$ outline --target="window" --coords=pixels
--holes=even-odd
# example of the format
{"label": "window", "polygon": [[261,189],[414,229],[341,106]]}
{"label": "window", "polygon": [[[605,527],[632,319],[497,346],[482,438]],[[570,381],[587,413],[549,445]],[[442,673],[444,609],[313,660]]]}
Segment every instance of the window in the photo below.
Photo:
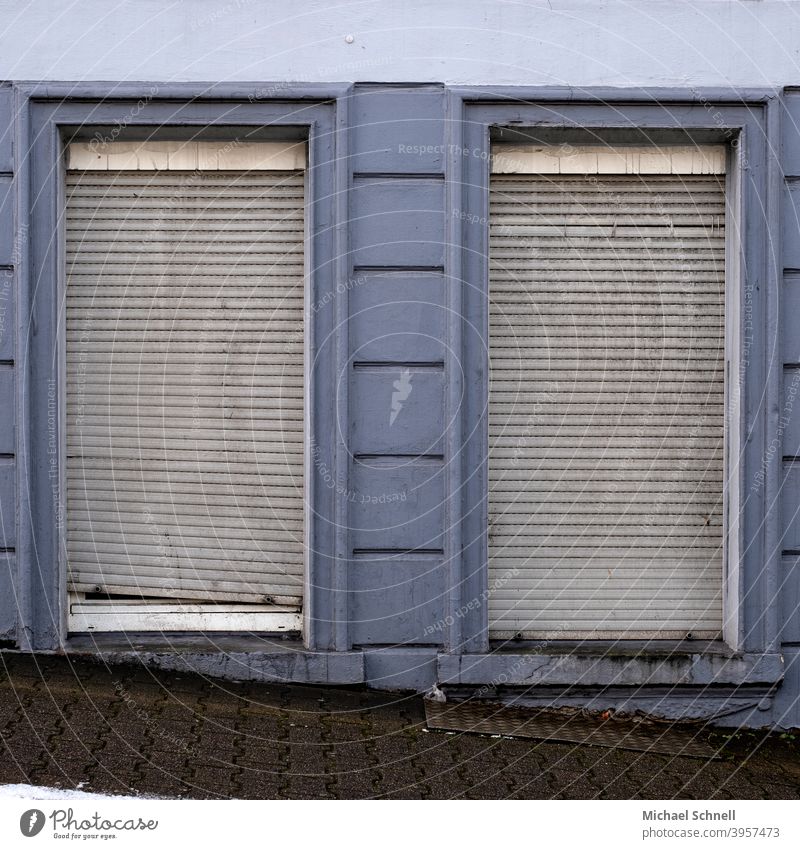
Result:
{"label": "window", "polygon": [[68,150],[66,225],[67,286],[66,290],[67,570],[72,630],[299,630],[304,568],[304,238],[305,144],[231,142],[73,143]]}
{"label": "window", "polygon": [[489,353],[491,368],[489,399],[489,624],[491,637],[556,638],[720,638],[722,628],[725,339],[725,146],[641,147],[495,145],[490,183]]}

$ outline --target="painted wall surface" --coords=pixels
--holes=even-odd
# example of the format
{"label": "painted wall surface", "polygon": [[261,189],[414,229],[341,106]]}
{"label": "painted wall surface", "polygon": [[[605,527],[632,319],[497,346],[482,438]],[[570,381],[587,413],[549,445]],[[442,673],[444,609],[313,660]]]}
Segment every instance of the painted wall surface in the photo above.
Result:
{"label": "painted wall surface", "polygon": [[[596,703],[638,709],[657,703],[675,714],[709,715],[739,709],[733,721],[800,726],[800,402],[800,353],[795,328],[800,302],[800,92],[780,88],[800,80],[800,3],[711,0],[692,2],[450,2],[305,4],[293,15],[281,4],[234,0],[213,2],[29,3],[21,15],[16,5],[0,0],[0,79],[49,81],[106,80],[91,96],[103,99],[107,124],[158,121],[180,109],[181,93],[168,93],[170,83],[250,81],[236,88],[240,105],[291,99],[306,84],[357,80],[404,81],[407,85],[362,85],[307,97],[332,104],[337,130],[326,141],[335,152],[336,211],[330,214],[338,297],[319,301],[339,379],[324,403],[339,456],[327,464],[339,487],[327,500],[319,526],[335,538],[329,573],[314,591],[331,596],[320,614],[320,650],[337,649],[337,661],[316,655],[312,664],[299,654],[291,679],[423,688],[438,678],[472,686],[507,680],[525,685],[597,687],[604,680],[653,685]],[[770,414],[781,428],[764,439],[764,459],[774,500],[770,509],[780,517],[780,569],[775,585],[746,595],[756,634],[776,632],[768,657],[734,671],[724,658],[689,653],[664,664],[658,659],[587,661],[595,678],[587,679],[581,657],[555,670],[536,651],[526,664],[482,654],[477,619],[484,577],[477,566],[480,533],[460,537],[460,522],[483,498],[468,469],[461,489],[454,457],[470,456],[479,437],[459,419],[464,384],[483,380],[466,352],[483,350],[482,329],[460,319],[475,309],[476,287],[461,286],[471,273],[459,256],[467,227],[461,214],[483,208],[473,182],[458,195],[462,158],[452,153],[466,132],[452,91],[431,81],[473,85],[569,85],[560,101],[579,100],[581,87],[626,86],[655,123],[663,119],[655,94],[636,87],[674,85],[665,114],[679,123],[690,109],[674,103],[691,100],[708,126],[717,129],[714,104],[698,93],[699,86],[729,86],[718,102],[735,102],[738,88],[767,90],[761,102],[781,100],[780,121],[769,126],[770,192],[781,196],[775,212],[763,211],[783,255],[762,258],[782,269],[780,284],[756,280],[780,295],[780,353],[769,350],[759,334],[750,340],[766,379],[779,371],[783,395]],[[17,612],[49,607],[36,593],[37,581],[57,585],[37,538],[52,544],[53,528],[35,529],[42,516],[30,515],[29,480],[48,478],[48,362],[27,364],[35,379],[22,390],[26,346],[48,328],[25,321],[31,310],[40,258],[28,249],[31,205],[26,193],[46,162],[31,166],[23,142],[25,86],[0,85],[0,638],[25,647],[29,636]],[[712,682],[730,687],[726,694],[703,697],[662,694],[677,681],[702,687]],[[146,100],[108,100],[120,82],[152,80]],[[243,653],[255,679],[281,663]],[[777,623],[756,622],[758,611],[779,597]],[[212,674],[224,674],[224,659],[206,657],[195,664]],[[37,443],[19,426],[36,406]],[[784,684],[766,697],[771,682],[782,676]],[[536,90],[528,87],[523,98],[536,104]],[[34,526],[34,544],[19,531]],[[401,407],[391,406],[397,382]],[[745,575],[746,591],[760,576]]]}
{"label": "painted wall surface", "polygon": [[784,85],[797,81],[800,38],[800,4],[787,0],[425,0],[397,3],[369,0],[336,3],[312,0],[299,4],[257,0],[85,0],[80,3],[33,0],[24,4],[3,0],[0,4],[0,78],[37,80],[184,81],[435,81],[467,84],[656,86],[682,84],[749,86]]}
{"label": "painted wall surface", "polygon": [[[780,332],[782,345],[783,380],[782,431],[783,484],[781,498],[783,538],[782,543],[782,572],[777,592],[781,598],[782,648],[787,669],[784,685],[775,705],[776,723],[800,725],[800,405],[796,403],[800,390],[800,343],[797,332],[797,321],[800,314],[800,91],[787,91],[784,96],[781,161],[784,178],[782,214],[783,283]],[[787,722],[785,717],[793,717],[793,721]]]}
{"label": "painted wall surface", "polygon": [[16,289],[14,271],[18,250],[18,243],[15,236],[13,177],[13,91],[10,85],[0,86],[0,640],[16,637],[16,534],[15,475],[16,471],[15,392]]}

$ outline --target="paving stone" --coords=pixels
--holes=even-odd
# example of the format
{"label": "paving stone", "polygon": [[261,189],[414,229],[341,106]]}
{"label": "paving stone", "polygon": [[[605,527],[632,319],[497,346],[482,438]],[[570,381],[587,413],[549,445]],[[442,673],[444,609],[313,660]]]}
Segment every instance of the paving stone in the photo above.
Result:
{"label": "paving stone", "polygon": [[225,799],[231,797],[231,770],[202,765],[195,768],[189,777],[183,779],[187,787],[186,793],[189,797],[196,798],[200,797]]}
{"label": "paving stone", "polygon": [[322,799],[331,798],[331,783],[329,779],[320,776],[298,775],[290,774],[286,776],[288,782],[280,794],[281,798],[294,799]]}
{"label": "paving stone", "polygon": [[236,726],[237,730],[248,739],[259,740],[287,740],[289,736],[290,722],[283,716],[258,716],[243,714],[237,719]]}
{"label": "paving stone", "polygon": [[340,745],[345,746],[353,744],[360,744],[364,738],[363,730],[361,724],[357,722],[343,721],[333,718],[327,718],[321,723],[324,735],[333,745]]}
{"label": "paving stone", "polygon": [[431,797],[429,788],[421,786],[421,785],[400,790],[394,790],[377,797],[382,800],[419,800],[432,798]]}
{"label": "paving stone", "polygon": [[12,722],[15,722],[23,716],[23,712],[17,700],[12,698],[4,698],[5,694],[0,693],[0,731]]}
{"label": "paving stone", "polygon": [[26,730],[18,729],[11,735],[4,732],[0,739],[0,749],[3,753],[3,757],[29,765],[33,765],[43,761],[50,750],[47,740],[36,734],[29,726]]}
{"label": "paving stone", "polygon": [[137,795],[151,795],[175,798],[182,796],[187,791],[187,786],[180,776],[167,771],[151,767],[146,767],[120,775],[114,775],[103,773],[93,776],[87,788],[95,792],[118,793]]}
{"label": "paving stone", "polygon": [[202,737],[189,750],[184,752],[184,757],[190,757],[195,761],[217,767],[225,766],[230,767],[234,766],[241,752],[234,744],[234,739],[223,740],[218,737],[214,739],[212,746],[206,738]]}
{"label": "paving stone", "polygon": [[378,759],[369,749],[367,743],[362,741],[358,743],[336,744],[332,745],[330,749],[334,769],[341,772],[350,771],[361,771],[373,768],[379,769],[383,773],[402,763],[409,763],[411,759],[407,756],[389,757]]}
{"label": "paving stone", "polygon": [[800,794],[800,741],[759,733],[709,735],[712,745],[722,747],[727,759],[707,762],[678,756],[654,755],[570,744],[425,732],[422,700],[405,695],[282,685],[227,684],[185,674],[155,673],[137,665],[107,669],[101,663],[61,658],[0,655],[0,781],[72,786],[88,780],[88,788],[108,792],[135,792],[187,798],[518,798],[798,798]]}
{"label": "paving stone", "polygon": [[[147,753],[143,753],[141,757],[139,766],[142,768],[148,767],[161,770],[173,774],[189,774],[194,764],[198,762],[191,754],[181,751],[164,752],[162,751],[152,751]],[[210,766],[214,765],[209,763]]]}
{"label": "paving stone", "polygon": [[547,782],[541,779],[532,779],[523,783],[515,782],[513,788],[508,797],[510,800],[545,800],[553,798],[553,792],[551,787]]}
{"label": "paving stone", "polygon": [[243,799],[271,799],[286,798],[285,792],[288,785],[285,774],[281,773],[253,771],[245,771],[238,781],[236,797]]}
{"label": "paving stone", "polygon": [[61,786],[65,784],[69,786],[75,786],[88,778],[88,765],[85,758],[66,757],[60,751],[47,757],[41,765],[30,770],[30,779],[32,783],[44,786]]}
{"label": "paving stone", "polygon": [[454,798],[461,799],[486,800],[508,799],[512,797],[516,788],[513,782],[502,776],[495,776],[490,779],[473,783],[467,783],[459,792],[457,788]]}
{"label": "paving stone", "polygon": [[317,775],[325,775],[330,765],[330,760],[326,755],[325,749],[318,745],[294,745],[290,747],[288,759],[293,771]]}
{"label": "paving stone", "polygon": [[272,771],[282,769],[289,764],[290,748],[284,745],[275,745],[268,747],[249,747],[235,759],[237,766],[248,769]]}
{"label": "paving stone", "polygon": [[29,777],[31,773],[31,766],[27,761],[13,756],[5,746],[0,745],[0,783],[29,783]]}
{"label": "paving stone", "polygon": [[334,785],[337,799],[354,799],[373,798],[379,794],[384,781],[383,775],[375,769],[364,769],[342,770],[341,765],[337,763],[334,771],[330,771],[329,775]]}
{"label": "paving stone", "polygon": [[420,771],[413,763],[408,762],[404,763],[394,763],[379,770],[381,779],[376,792],[377,798],[423,798],[424,794],[422,788],[425,783]]}

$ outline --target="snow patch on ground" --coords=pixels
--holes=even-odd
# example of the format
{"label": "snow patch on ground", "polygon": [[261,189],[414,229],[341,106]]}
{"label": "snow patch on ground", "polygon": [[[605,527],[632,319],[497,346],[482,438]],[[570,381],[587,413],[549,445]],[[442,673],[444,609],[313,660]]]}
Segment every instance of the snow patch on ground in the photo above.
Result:
{"label": "snow patch on ground", "polygon": [[0,799],[52,800],[102,800],[115,801],[125,799],[157,799],[160,797],[148,796],[113,795],[86,792],[79,789],[71,790],[48,787],[40,787],[24,784],[10,784],[8,785],[0,785]]}

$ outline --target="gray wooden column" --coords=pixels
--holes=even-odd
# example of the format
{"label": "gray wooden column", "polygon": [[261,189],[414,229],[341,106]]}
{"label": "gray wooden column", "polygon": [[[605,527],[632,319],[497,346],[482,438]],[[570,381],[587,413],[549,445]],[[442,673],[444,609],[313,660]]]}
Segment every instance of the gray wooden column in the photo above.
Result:
{"label": "gray wooden column", "polygon": [[350,462],[348,490],[348,600],[349,642],[353,645],[440,645],[445,634],[446,478],[445,366],[448,355],[445,343],[445,100],[442,86],[355,86],[350,107],[352,181],[349,200],[350,240],[348,397]]}
{"label": "gray wooden column", "polygon": [[14,222],[14,196],[12,143],[14,123],[13,108],[13,92],[10,86],[2,86],[0,90],[0,640],[12,639],[16,636],[17,618],[17,606],[15,598],[16,553],[16,507],[15,502],[16,450],[15,427],[15,299],[16,293],[15,276],[18,248]]}
{"label": "gray wooden column", "polygon": [[782,248],[783,276],[780,307],[783,374],[783,396],[778,427],[782,429],[782,446],[775,446],[775,450],[781,452],[783,467],[783,484],[781,492],[782,567],[777,592],[780,599],[780,616],[781,649],[786,665],[786,679],[774,708],[774,721],[785,727],[796,726],[800,721],[800,702],[796,699],[800,685],[800,335],[797,330],[797,320],[800,313],[800,90],[791,89],[785,93],[782,121],[782,168],[784,176],[782,215]]}

